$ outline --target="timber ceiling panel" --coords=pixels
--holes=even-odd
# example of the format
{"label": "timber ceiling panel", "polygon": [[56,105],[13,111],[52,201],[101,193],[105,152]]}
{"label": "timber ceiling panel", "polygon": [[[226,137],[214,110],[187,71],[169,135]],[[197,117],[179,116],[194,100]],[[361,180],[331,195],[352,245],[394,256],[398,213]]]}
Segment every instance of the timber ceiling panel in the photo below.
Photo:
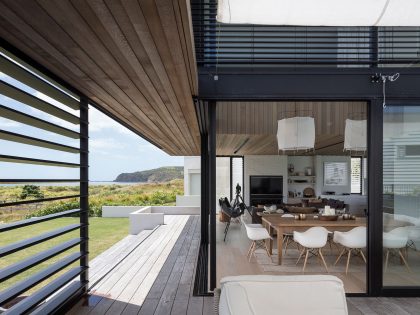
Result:
{"label": "timber ceiling panel", "polygon": [[112,0],[71,0],[67,1],[39,0],[35,1],[19,0],[2,0],[0,4],[0,36],[14,46],[86,95],[104,109],[129,125],[138,132],[161,146],[163,150],[172,155],[199,155],[199,131],[192,96],[197,94],[197,74],[191,24],[189,0],[144,0],[140,1]]}
{"label": "timber ceiling panel", "polygon": [[343,150],[345,119],[367,119],[367,104],[363,102],[218,102],[216,115],[217,127],[217,138],[216,149],[218,155],[268,155],[279,154],[276,137],[278,120],[296,116],[310,116],[315,118],[315,130],[316,136],[315,151],[306,154],[337,155],[343,155]]}

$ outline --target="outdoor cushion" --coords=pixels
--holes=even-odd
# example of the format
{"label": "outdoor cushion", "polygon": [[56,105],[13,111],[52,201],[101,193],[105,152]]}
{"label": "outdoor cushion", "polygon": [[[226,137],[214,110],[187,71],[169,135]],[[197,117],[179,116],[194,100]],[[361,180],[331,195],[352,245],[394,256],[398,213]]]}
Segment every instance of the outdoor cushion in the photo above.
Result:
{"label": "outdoor cushion", "polygon": [[308,275],[286,276],[260,275],[249,275],[245,276],[235,276],[222,278],[221,283],[221,292],[219,306],[219,315],[260,315],[289,314],[298,315],[302,314],[321,315],[343,315],[348,314],[345,294],[343,284],[341,280],[334,276],[324,275]]}

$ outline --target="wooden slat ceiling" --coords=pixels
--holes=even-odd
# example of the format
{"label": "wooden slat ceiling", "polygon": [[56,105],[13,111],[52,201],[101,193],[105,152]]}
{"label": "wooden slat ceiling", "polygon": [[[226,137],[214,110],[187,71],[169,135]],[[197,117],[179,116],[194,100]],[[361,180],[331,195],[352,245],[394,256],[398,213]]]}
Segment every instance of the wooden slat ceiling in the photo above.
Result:
{"label": "wooden slat ceiling", "polygon": [[315,131],[316,135],[315,152],[305,153],[309,154],[334,155],[343,155],[343,148],[345,119],[367,119],[367,104],[363,102],[218,102],[216,115],[217,127],[217,138],[216,149],[218,155],[268,155],[279,154],[276,137],[277,129],[277,123],[279,119],[297,116],[310,116],[315,118]]}
{"label": "wooden slat ceiling", "polygon": [[163,150],[172,155],[199,155],[199,132],[192,97],[197,94],[197,74],[189,4],[189,0],[88,0],[36,0],[1,0],[0,5],[0,36],[17,48],[86,95],[104,109],[117,117],[143,135],[161,146]]}

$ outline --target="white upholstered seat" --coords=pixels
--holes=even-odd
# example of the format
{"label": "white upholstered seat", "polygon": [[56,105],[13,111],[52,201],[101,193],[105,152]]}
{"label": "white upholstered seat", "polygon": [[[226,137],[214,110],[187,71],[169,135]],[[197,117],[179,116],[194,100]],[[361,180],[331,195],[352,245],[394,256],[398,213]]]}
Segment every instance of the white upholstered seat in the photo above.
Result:
{"label": "white upholstered seat", "polygon": [[336,277],[327,275],[311,275],[285,276],[263,275],[252,275],[248,276],[242,276],[226,277],[221,279],[221,292],[219,306],[219,315],[272,315],[283,314],[304,315],[308,314],[313,315],[344,315],[348,314],[345,294],[342,281]]}
{"label": "white upholstered seat", "polygon": [[307,260],[310,252],[319,255],[328,273],[328,268],[322,253],[322,248],[326,245],[328,237],[329,231],[323,227],[313,227],[308,229],[308,230],[304,232],[300,232],[294,231],[294,241],[301,245],[303,248],[296,263],[297,265],[302,257],[305,253],[305,258],[303,267],[302,271],[304,272],[306,267]]}
{"label": "white upholstered seat", "polygon": [[347,253],[346,275],[348,272],[349,265],[352,252],[359,253],[366,264],[366,259],[362,249],[366,248],[366,243],[367,231],[366,227],[356,227],[351,230],[346,232],[336,231],[334,232],[334,236],[333,238],[334,242],[339,244],[344,247],[340,253],[334,265],[336,265],[344,254]]}
{"label": "white upholstered seat", "polygon": [[255,250],[259,247],[264,247],[266,250],[268,256],[270,256],[270,254],[265,241],[271,239],[271,238],[267,230],[260,224],[247,224],[243,222],[244,227],[245,225],[247,235],[248,237],[252,242],[248,251],[247,256],[248,258],[249,256],[249,262],[251,259],[253,254],[255,254]]}
{"label": "white upholstered seat", "polygon": [[407,261],[402,252],[403,249],[406,252],[409,236],[410,231],[408,227],[399,227],[394,229],[389,232],[383,232],[383,246],[385,250],[386,248],[385,269],[386,272],[388,266],[389,258],[391,252],[395,252],[397,253],[408,270],[411,271]]}

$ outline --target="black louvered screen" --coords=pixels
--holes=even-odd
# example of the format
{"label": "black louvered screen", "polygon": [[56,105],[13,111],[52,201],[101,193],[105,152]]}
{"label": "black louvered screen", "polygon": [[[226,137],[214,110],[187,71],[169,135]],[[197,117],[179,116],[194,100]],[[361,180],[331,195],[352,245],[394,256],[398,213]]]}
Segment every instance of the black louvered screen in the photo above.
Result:
{"label": "black louvered screen", "polygon": [[305,27],[223,24],[216,22],[217,6],[217,0],[192,0],[191,4],[197,61],[199,66],[243,66],[247,65],[274,66],[308,66],[357,67],[384,66],[388,65],[399,66],[416,66],[420,60],[420,27]]}

